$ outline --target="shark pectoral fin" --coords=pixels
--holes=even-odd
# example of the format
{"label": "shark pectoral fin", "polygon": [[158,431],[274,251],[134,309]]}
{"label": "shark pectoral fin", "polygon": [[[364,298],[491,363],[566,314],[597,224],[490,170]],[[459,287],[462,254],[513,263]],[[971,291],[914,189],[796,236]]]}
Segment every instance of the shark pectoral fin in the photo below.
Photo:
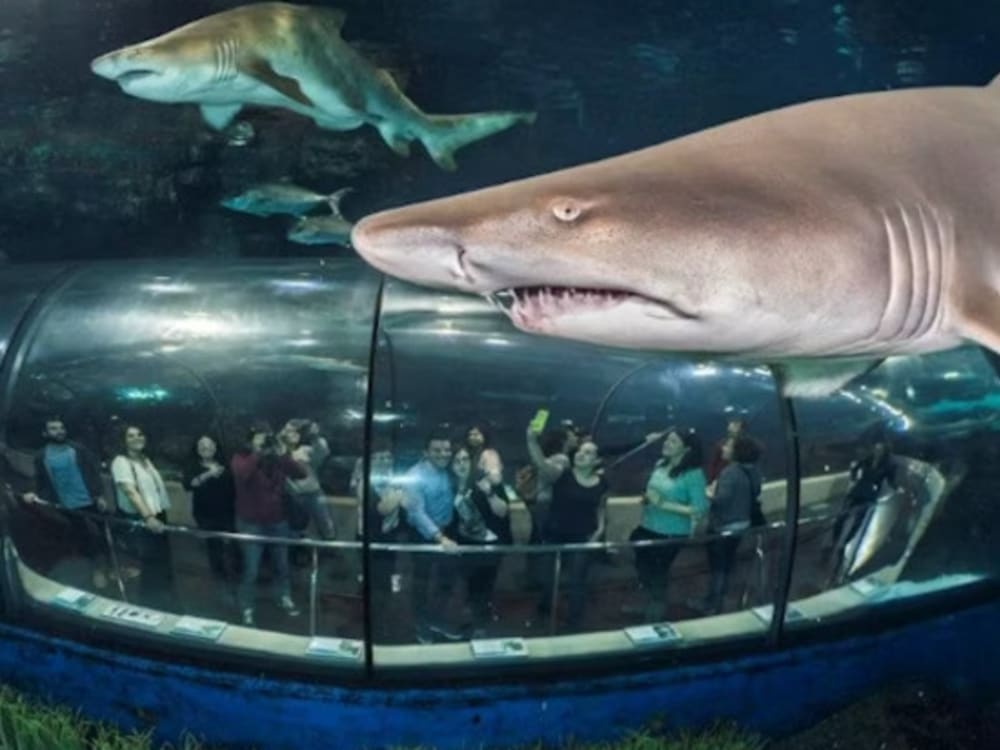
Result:
{"label": "shark pectoral fin", "polygon": [[389,120],[383,120],[375,125],[387,145],[398,155],[405,158],[410,156],[411,150],[410,144],[404,135],[400,134],[394,123]]}
{"label": "shark pectoral fin", "polygon": [[786,361],[771,366],[778,383],[782,395],[788,398],[819,398],[832,394],[855,378],[865,374],[879,365],[883,359],[847,359],[843,360],[813,359]]}
{"label": "shark pectoral fin", "polygon": [[201,114],[206,123],[215,130],[222,130],[230,124],[242,108],[243,104],[219,105],[206,105],[204,104],[200,106]]}
{"label": "shark pectoral fin", "polygon": [[279,74],[265,58],[252,58],[240,62],[240,70],[291,99],[305,106],[312,108],[316,107],[315,103],[302,91],[299,81],[295,78]]}

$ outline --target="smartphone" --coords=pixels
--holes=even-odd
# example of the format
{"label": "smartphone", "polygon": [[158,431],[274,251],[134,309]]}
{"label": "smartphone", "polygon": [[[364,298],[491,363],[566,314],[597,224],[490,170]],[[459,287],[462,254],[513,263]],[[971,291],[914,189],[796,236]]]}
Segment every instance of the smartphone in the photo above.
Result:
{"label": "smartphone", "polygon": [[550,413],[548,409],[539,408],[530,423],[530,429],[537,434],[544,431]]}

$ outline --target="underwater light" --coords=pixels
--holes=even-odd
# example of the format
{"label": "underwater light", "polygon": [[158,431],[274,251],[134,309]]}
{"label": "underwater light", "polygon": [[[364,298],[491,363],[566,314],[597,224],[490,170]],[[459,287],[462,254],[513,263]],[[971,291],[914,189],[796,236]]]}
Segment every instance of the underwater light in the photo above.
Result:
{"label": "underwater light", "polygon": [[151,386],[149,387],[129,387],[118,389],[115,395],[121,400],[137,402],[162,401],[166,399],[169,395],[168,391],[158,386]]}

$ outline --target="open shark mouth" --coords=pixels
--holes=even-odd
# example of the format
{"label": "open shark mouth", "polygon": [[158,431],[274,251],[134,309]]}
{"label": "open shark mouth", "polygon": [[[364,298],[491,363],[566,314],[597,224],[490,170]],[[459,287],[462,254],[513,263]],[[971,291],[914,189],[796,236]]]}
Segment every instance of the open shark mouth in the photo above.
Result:
{"label": "open shark mouth", "polygon": [[157,71],[145,69],[134,69],[123,73],[114,78],[115,82],[121,85],[152,76],[159,75]]}
{"label": "open shark mouth", "polygon": [[545,286],[510,288],[490,293],[487,297],[494,306],[506,313],[517,326],[525,328],[536,328],[544,322],[563,316],[608,311],[629,302],[640,303],[648,315],[667,319],[693,319],[697,317],[670,304],[628,291],[590,288]]}

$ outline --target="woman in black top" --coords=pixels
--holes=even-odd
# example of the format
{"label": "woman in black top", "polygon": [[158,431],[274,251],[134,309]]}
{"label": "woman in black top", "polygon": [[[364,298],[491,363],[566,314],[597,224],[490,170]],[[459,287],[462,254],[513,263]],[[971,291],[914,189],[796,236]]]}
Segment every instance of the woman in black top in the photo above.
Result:
{"label": "woman in black top", "polygon": [[[191,492],[192,514],[199,528],[214,531],[232,532],[234,528],[234,487],[231,473],[219,454],[217,441],[207,435],[201,435],[193,445],[193,456],[184,475],[184,487]],[[230,577],[230,564],[236,557],[229,540],[214,538],[205,541],[211,570],[220,581],[227,581]]]}
{"label": "woman in black top", "polygon": [[[470,450],[461,446],[454,454],[452,468],[456,484],[457,541],[461,544],[474,545],[509,545],[513,542],[509,514],[509,499],[502,482],[492,483],[490,474],[484,470],[473,470]],[[465,563],[467,587],[470,607],[477,622],[481,624],[496,618],[493,597],[495,585],[502,559],[499,554],[469,555]]]}
{"label": "woman in black top", "polygon": [[[547,520],[543,533],[543,542],[547,544],[567,544],[599,541],[603,537],[605,525],[605,509],[609,486],[599,472],[600,460],[598,446],[590,440],[583,440],[569,458],[568,465],[558,466],[547,460],[539,446],[537,434],[529,427],[527,435],[528,451],[541,479],[552,484],[552,498]],[[587,551],[572,551],[562,555],[562,568],[569,583],[569,601],[567,623],[571,629],[577,629],[582,622],[586,601],[586,578],[593,556]],[[550,581],[539,604],[539,612],[543,615],[549,612],[553,591],[554,581]]]}

